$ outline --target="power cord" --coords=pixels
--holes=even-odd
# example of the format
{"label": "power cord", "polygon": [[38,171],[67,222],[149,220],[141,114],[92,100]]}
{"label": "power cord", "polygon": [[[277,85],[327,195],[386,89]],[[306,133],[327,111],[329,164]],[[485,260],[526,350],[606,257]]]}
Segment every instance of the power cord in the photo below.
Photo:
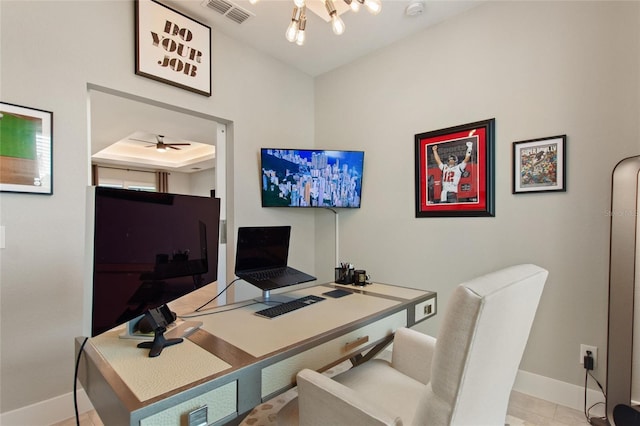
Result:
{"label": "power cord", "polygon": [[73,388],[74,410],[75,410],[76,426],[80,426],[80,422],[78,406],[77,395],[77,388],[78,374],[80,359],[84,349],[84,347],[87,342],[89,338],[86,336],[80,347],[78,353],[76,360],[74,376]]}
{"label": "power cord", "polygon": [[591,417],[589,413],[596,406],[600,404],[604,404],[604,402],[598,402],[593,404],[587,409],[587,390],[588,378],[591,377],[599,387],[606,401],[606,394],[602,386],[599,382],[591,373],[594,367],[594,360],[591,351],[587,351],[587,355],[584,356],[583,362],[585,370],[584,397],[584,414],[588,423],[594,425],[593,421],[597,419],[600,420],[606,420],[606,417]]}
{"label": "power cord", "polygon": [[245,307],[261,303],[256,301],[250,301],[250,302],[235,307],[224,309],[216,309],[212,311],[208,312],[199,312],[198,314],[180,315],[177,317],[183,320],[197,318],[211,315],[215,315],[230,311],[241,309]]}
{"label": "power cord", "polygon": [[206,306],[214,301],[223,293],[233,284],[237,281],[241,279],[240,278],[236,278],[230,282],[226,287],[215,296],[201,306],[194,310],[196,312],[200,312],[200,310]]}

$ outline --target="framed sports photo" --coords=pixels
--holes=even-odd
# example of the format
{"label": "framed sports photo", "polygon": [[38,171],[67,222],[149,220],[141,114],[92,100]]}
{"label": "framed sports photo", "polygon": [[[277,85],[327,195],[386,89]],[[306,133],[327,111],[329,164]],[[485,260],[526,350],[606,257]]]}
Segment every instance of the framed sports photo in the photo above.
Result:
{"label": "framed sports photo", "polygon": [[494,193],[494,139],[495,119],[491,119],[423,133],[415,135],[415,217],[452,217],[495,216]]}
{"label": "framed sports photo", "polygon": [[19,192],[51,195],[53,191],[52,180],[52,124],[53,112],[0,102],[0,192]]}
{"label": "framed sports photo", "polygon": [[566,135],[561,135],[550,137],[521,141],[513,143],[513,193],[552,192],[550,191],[566,192]]}
{"label": "framed sports photo", "polygon": [[135,41],[136,50],[135,65],[135,74],[146,77],[207,96],[211,96],[211,28],[194,20],[183,14],[154,0],[136,0],[135,12],[136,16]]}

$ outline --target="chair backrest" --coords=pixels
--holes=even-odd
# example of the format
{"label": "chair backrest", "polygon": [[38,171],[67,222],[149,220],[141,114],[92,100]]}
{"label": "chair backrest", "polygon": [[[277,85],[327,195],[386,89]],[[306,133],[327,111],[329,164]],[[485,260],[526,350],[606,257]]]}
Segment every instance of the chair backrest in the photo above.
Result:
{"label": "chair backrest", "polygon": [[431,371],[431,381],[426,387],[413,421],[415,425],[435,424],[440,425],[504,425],[510,395],[547,276],[547,271],[535,265],[518,265],[489,274],[459,285],[454,291],[447,305],[438,335]]}

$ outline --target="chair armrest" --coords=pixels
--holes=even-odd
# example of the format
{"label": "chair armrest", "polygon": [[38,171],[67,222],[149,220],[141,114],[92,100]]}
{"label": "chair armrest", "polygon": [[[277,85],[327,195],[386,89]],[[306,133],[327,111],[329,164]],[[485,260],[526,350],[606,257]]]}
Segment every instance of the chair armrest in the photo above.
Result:
{"label": "chair armrest", "polygon": [[297,378],[300,426],[318,426],[335,425],[368,426],[386,425],[401,426],[402,422],[400,418],[389,413],[372,403],[367,401],[353,390],[321,374],[309,369],[304,369],[298,373]]}
{"label": "chair armrest", "polygon": [[403,327],[398,329],[395,334],[392,355],[392,367],[404,374],[426,385],[430,381],[432,361],[437,338]]}

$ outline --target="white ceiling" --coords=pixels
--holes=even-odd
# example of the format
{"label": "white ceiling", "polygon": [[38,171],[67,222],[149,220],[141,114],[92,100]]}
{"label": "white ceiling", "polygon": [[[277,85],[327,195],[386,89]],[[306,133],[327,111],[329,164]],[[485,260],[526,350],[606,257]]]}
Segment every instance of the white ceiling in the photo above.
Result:
{"label": "white ceiling", "polygon": [[[363,8],[357,13],[348,11],[341,15],[346,27],[345,33],[339,36],[334,35],[329,24],[313,13],[307,13],[306,42],[302,47],[287,41],[284,36],[285,31],[291,20],[293,5],[293,0],[259,0],[254,6],[247,0],[226,0],[249,12],[254,15],[240,24],[203,5],[203,0],[160,0],[160,2],[179,11],[192,18],[274,57],[312,76],[316,76],[338,67],[426,28],[452,17],[480,4],[485,0],[464,1],[460,0],[424,0],[424,13],[416,16],[407,16],[404,9],[415,0],[382,0],[382,11],[377,15],[372,15]],[[343,4],[343,0],[335,0],[336,6]],[[320,0],[306,0],[310,2],[320,2]],[[320,4],[319,11],[324,8]]]}
{"label": "white ceiling", "polygon": [[[215,167],[215,148],[217,125],[214,121],[162,106],[153,104],[121,95],[92,90],[90,94],[91,126],[91,153],[93,162],[131,168],[137,168],[190,173]],[[190,146],[180,146],[180,150],[170,149],[162,154],[147,146],[155,144],[157,135],[163,135],[165,143],[190,143]]]}
{"label": "white ceiling", "polygon": [[95,153],[92,157],[95,161],[103,164],[126,165],[136,164],[141,165],[146,164],[164,170],[188,173],[209,169],[215,167],[215,146],[184,139],[163,136],[164,145],[177,143],[189,145],[171,146],[165,151],[161,152],[156,149],[156,142],[158,135],[146,132],[136,131],[113,144]]}
{"label": "white ceiling", "polygon": [[[302,47],[287,41],[283,35],[292,18],[293,0],[259,0],[254,6],[247,0],[225,0],[253,15],[240,24],[203,5],[204,0],[157,0],[162,3],[214,29],[244,43],[312,76],[317,76],[341,66],[417,32],[464,12],[487,0],[447,0],[443,1],[425,0],[423,13],[409,17],[405,12],[407,6],[417,0],[382,0],[382,11],[374,17],[363,7],[357,14],[347,9],[342,0],[335,0],[338,10],[346,10],[341,16],[347,30],[340,36],[333,34],[330,24],[314,13],[307,12],[306,42]],[[215,145],[216,123],[122,97],[95,91],[91,94],[92,128],[91,152],[100,163],[175,171],[188,173],[214,166],[216,160],[202,153],[202,144]],[[161,154],[144,147],[149,144],[129,140],[130,138],[154,141],[158,134],[165,135],[165,141],[190,142],[191,146]],[[307,0],[308,8],[323,12],[324,7],[320,0]]]}

